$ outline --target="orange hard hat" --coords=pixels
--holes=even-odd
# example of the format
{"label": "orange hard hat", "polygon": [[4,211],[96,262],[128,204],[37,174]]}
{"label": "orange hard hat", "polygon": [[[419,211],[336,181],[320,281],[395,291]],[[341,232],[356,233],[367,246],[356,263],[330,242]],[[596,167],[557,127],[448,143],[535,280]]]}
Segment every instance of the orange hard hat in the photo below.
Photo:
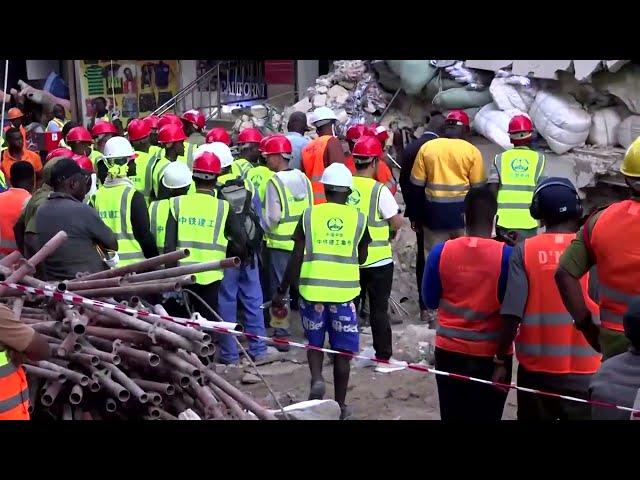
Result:
{"label": "orange hard hat", "polygon": [[7,119],[10,120],[16,119],[24,116],[24,114],[19,108],[13,107],[8,110],[7,115]]}

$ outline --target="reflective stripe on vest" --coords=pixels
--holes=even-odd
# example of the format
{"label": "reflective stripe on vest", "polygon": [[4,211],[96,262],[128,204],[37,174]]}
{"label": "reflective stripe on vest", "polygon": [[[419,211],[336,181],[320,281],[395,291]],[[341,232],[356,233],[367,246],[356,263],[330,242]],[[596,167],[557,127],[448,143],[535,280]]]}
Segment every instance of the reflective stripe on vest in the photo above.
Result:
{"label": "reflective stripe on vest", "polygon": [[158,152],[153,153],[136,151],[139,156],[135,159],[136,167],[136,177],[129,177],[132,182],[133,182],[136,189],[143,194],[148,205],[150,202],[150,197],[152,186],[152,178],[155,165],[159,158]]}
{"label": "reflective stripe on vest", "polygon": [[153,201],[149,207],[150,225],[150,230],[155,239],[157,247],[160,253],[164,251],[166,236],[166,225],[171,209],[171,203],[170,199],[163,199],[165,200]]}
{"label": "reflective stripe on vest", "polygon": [[304,172],[311,182],[313,194],[313,204],[320,204],[326,202],[324,186],[321,182],[321,178],[324,171],[324,156],[328,143],[333,136],[331,135],[323,135],[308,143],[302,150],[302,164]]}
{"label": "reflective stripe on vest", "polygon": [[[224,234],[224,228],[229,210],[229,202],[217,199],[212,195],[196,192],[196,193],[172,198],[171,204],[174,217],[177,222],[178,237],[177,248],[190,248],[190,255],[187,263],[182,260],[178,264],[183,265],[221,260],[225,258],[228,241]],[[196,273],[196,282],[201,285],[210,284],[223,278],[223,270],[217,270],[206,272]]]}
{"label": "reflective stripe on vest", "polygon": [[512,229],[532,229],[538,226],[537,221],[531,217],[529,210],[536,185],[544,168],[545,156],[527,148],[514,148],[495,156],[494,163],[500,177],[500,185],[498,193],[498,213],[500,226]]}
{"label": "reflective stripe on vest", "polygon": [[493,240],[475,237],[463,237],[446,241],[442,250],[439,268],[442,287],[442,295],[439,303],[438,316],[438,327],[436,331],[436,346],[442,349],[468,355],[485,356],[492,356],[496,354],[502,323],[499,313],[498,286],[501,271],[503,244]]}
{"label": "reflective stripe on vest", "polygon": [[627,310],[632,300],[640,296],[640,242],[636,241],[640,233],[640,201],[626,200],[614,204],[602,211],[596,221],[591,233],[591,246],[598,270],[598,274],[600,286],[599,297],[601,321],[601,327],[623,333],[622,317]]}
{"label": "reflective stripe on vest", "polygon": [[254,167],[247,159],[242,158],[238,158],[233,161],[231,167],[232,171],[244,179],[247,177],[247,173]]}
{"label": "reflective stripe on vest", "polygon": [[[601,360],[601,355],[591,348],[581,332],[577,330],[571,316],[564,306],[562,299],[555,285],[554,276],[562,253],[575,237],[575,233],[544,233],[525,240],[523,247],[524,268],[527,279],[528,291],[525,311],[515,341],[517,359],[524,368],[533,372],[561,375],[568,374],[593,374],[598,370]],[[588,297],[588,273],[580,281],[585,301],[594,318],[598,316],[598,306]]]}
{"label": "reflective stripe on vest", "polygon": [[266,188],[268,180],[275,174],[267,166],[259,165],[249,170],[247,174],[247,178],[252,184],[257,192],[260,199],[261,205],[265,205]]}
{"label": "reflective stripe on vest", "polygon": [[367,259],[362,266],[365,267],[385,259],[392,258],[392,253],[389,238],[389,226],[388,222],[380,217],[379,210],[379,201],[381,190],[384,185],[370,178],[354,176],[353,179],[352,191],[346,203],[355,207],[366,216],[368,228],[372,241],[368,247],[368,254]]}
{"label": "reflective stripe on vest", "polygon": [[135,190],[132,185],[122,184],[111,186],[102,185],[95,194],[94,205],[100,217],[103,221],[114,233],[118,241],[118,248],[119,266],[125,266],[145,259],[144,255],[140,246],[134,235],[130,220],[131,204]]}
{"label": "reflective stripe on vest", "polygon": [[0,351],[0,420],[28,420],[29,394],[24,371],[13,364],[6,351]]}
{"label": "reflective stripe on vest", "polygon": [[184,157],[178,157],[178,160],[184,161],[191,170],[193,170],[194,155],[196,150],[198,146],[195,144],[184,141],[186,153]]}
{"label": "reflective stripe on vest", "polygon": [[272,182],[279,196],[281,207],[281,214],[280,221],[273,229],[265,231],[266,244],[268,248],[279,249],[292,252],[294,245],[292,238],[293,234],[301,216],[305,209],[312,206],[311,199],[311,194],[312,188],[310,182],[306,178],[307,194],[303,199],[295,199],[290,191],[276,174],[271,177],[270,182]]}
{"label": "reflective stripe on vest", "polygon": [[4,174],[0,169],[0,187],[4,189],[8,189],[6,179]]}
{"label": "reflective stripe on vest", "polygon": [[342,303],[353,300],[360,292],[358,257],[358,244],[363,235],[366,224],[366,217],[353,207],[334,203],[327,203],[304,210],[302,223],[305,239],[305,254],[300,274],[299,286],[300,294],[306,300],[316,302]]}
{"label": "reflective stripe on vest", "polygon": [[95,149],[92,149],[90,153],[89,157],[93,164],[94,168],[97,172],[97,165],[99,161],[103,161],[104,159],[103,154],[99,151]]}

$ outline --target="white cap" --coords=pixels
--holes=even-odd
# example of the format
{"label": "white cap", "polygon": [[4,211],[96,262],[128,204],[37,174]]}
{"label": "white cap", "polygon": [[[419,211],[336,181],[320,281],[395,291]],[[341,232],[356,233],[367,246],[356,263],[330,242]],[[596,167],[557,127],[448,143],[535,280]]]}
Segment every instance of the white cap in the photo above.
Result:
{"label": "white cap", "polygon": [[[311,113],[309,122],[317,126],[321,126],[331,121],[338,121],[337,117],[331,108],[327,107],[319,107]],[[315,124],[322,123],[319,125]]]}
{"label": "white cap", "polygon": [[220,160],[221,164],[221,168],[225,168],[230,166],[234,160],[231,151],[229,147],[223,143],[219,142],[215,142],[211,143],[205,144],[199,146],[196,150],[194,154],[194,160],[200,156],[203,152],[209,152],[215,154]]}
{"label": "white cap", "polygon": [[164,171],[162,179],[162,184],[169,189],[174,189],[183,188],[190,185],[192,181],[192,173],[189,167],[184,162],[174,161],[169,164]]}
{"label": "white cap", "polygon": [[343,163],[333,163],[326,168],[323,173],[320,181],[322,184],[337,187],[341,187],[352,188],[352,175],[348,168]]}
{"label": "white cap", "polygon": [[120,136],[116,136],[109,139],[106,143],[104,149],[103,155],[106,159],[113,158],[135,158],[137,155],[134,150],[130,143],[126,138]]}

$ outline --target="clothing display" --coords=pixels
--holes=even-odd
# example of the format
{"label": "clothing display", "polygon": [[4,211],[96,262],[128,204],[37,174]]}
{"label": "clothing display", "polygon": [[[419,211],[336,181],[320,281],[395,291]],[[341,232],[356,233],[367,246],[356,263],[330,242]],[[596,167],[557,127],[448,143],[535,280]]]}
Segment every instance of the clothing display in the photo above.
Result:
{"label": "clothing display", "polygon": [[138,113],[138,100],[136,96],[124,96],[123,99],[123,109],[122,113],[124,117],[132,118],[137,117]]}
{"label": "clothing display", "polygon": [[156,109],[156,105],[155,96],[151,93],[145,93],[139,95],[139,112],[144,113],[142,112],[147,112],[152,111]]}
{"label": "clothing display", "polygon": [[158,105],[162,105],[162,104],[167,102],[168,101],[173,97],[173,93],[171,91],[167,91],[165,92],[159,92],[158,95]]}
{"label": "clothing display", "polygon": [[154,69],[155,75],[155,84],[157,88],[163,89],[169,86],[170,69],[169,65],[161,61],[156,64],[152,64]]}
{"label": "clothing display", "polygon": [[88,95],[105,95],[105,84],[103,74],[103,70],[101,66],[95,65],[91,65],[86,68],[84,76],[87,80],[88,90]]}

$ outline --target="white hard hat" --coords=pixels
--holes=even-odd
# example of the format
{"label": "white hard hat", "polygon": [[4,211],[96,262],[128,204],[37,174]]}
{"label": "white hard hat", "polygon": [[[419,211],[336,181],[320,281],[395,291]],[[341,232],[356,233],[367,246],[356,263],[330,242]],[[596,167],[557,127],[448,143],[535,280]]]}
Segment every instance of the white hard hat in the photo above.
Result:
{"label": "white hard hat", "polygon": [[209,152],[215,154],[220,160],[221,164],[221,168],[225,168],[230,166],[234,160],[231,151],[229,147],[223,143],[219,142],[215,142],[211,143],[205,144],[199,146],[196,150],[194,154],[194,160],[200,156],[204,152]]}
{"label": "white hard hat", "polygon": [[184,162],[175,161],[169,164],[164,171],[162,179],[162,184],[169,189],[174,189],[183,188],[190,185],[192,181],[192,173],[189,167]]}
{"label": "white hard hat", "polygon": [[114,158],[135,158],[137,155],[129,141],[125,138],[120,136],[115,136],[108,140],[105,145],[103,155],[105,159]]}
{"label": "white hard hat", "polygon": [[310,123],[317,126],[321,126],[331,121],[338,121],[337,117],[331,108],[327,107],[319,107],[311,113],[310,119]]}
{"label": "white hard hat", "polygon": [[352,188],[352,175],[348,168],[343,163],[333,163],[326,168],[323,173],[320,182],[325,185],[337,187],[345,187]]}

